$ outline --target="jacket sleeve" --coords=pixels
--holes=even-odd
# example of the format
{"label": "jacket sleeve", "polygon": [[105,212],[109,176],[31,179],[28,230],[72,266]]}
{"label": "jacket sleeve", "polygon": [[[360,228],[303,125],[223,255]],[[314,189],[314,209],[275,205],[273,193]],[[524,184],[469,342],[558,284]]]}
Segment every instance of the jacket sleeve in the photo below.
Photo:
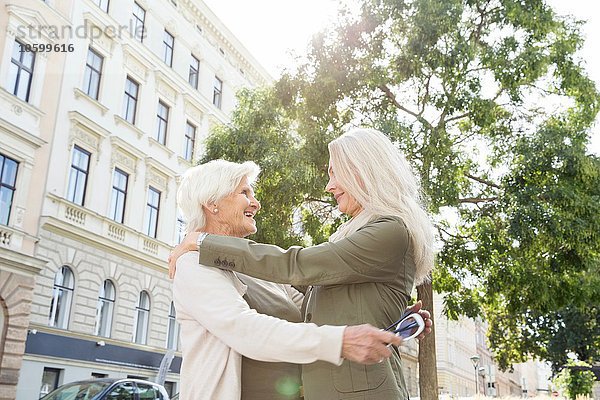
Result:
{"label": "jacket sleeve", "polygon": [[328,285],[391,281],[400,271],[400,265],[407,252],[409,245],[409,234],[402,220],[392,217],[382,217],[343,239],[336,242],[329,242],[306,248],[294,246],[285,250],[275,245],[261,244],[245,239],[213,235],[208,235],[201,244],[199,260],[201,264],[235,271],[258,278],[275,282],[296,285]]}
{"label": "jacket sleeve", "polygon": [[234,350],[247,357],[262,361],[276,362],[309,363],[321,360],[340,365],[342,361],[341,355],[344,326],[320,326],[310,323],[293,323],[259,313],[250,308],[242,296],[243,292],[235,287],[243,285],[232,272],[196,265],[197,253],[191,252],[180,257],[173,287],[174,299],[184,315],[196,321]]}

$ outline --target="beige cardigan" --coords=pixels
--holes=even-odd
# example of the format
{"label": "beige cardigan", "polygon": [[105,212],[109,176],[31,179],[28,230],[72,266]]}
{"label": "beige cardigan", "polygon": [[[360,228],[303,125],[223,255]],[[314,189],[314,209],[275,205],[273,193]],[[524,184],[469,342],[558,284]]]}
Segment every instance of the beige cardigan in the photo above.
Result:
{"label": "beige cardigan", "polygon": [[240,398],[241,384],[241,355],[263,361],[302,363],[310,363],[321,359],[340,366],[344,326],[318,326],[308,323],[292,323],[258,313],[250,308],[242,297],[247,287],[232,272],[198,265],[198,252],[189,252],[179,258],[173,288],[173,297],[178,320],[181,325],[181,339],[183,358],[180,376],[180,400],[235,400]]}

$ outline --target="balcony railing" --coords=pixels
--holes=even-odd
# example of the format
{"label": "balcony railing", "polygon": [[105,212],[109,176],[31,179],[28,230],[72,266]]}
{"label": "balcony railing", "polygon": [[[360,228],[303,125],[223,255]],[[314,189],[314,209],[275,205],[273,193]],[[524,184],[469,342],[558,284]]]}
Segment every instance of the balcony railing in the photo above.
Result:
{"label": "balcony railing", "polygon": [[0,227],[0,245],[4,247],[10,247],[11,240],[13,233],[13,232],[8,230],[1,226]]}
{"label": "balcony railing", "polygon": [[22,244],[24,238],[26,234],[20,230],[4,225],[0,225],[0,247],[8,248],[10,249],[17,250],[21,249]]}
{"label": "balcony railing", "polygon": [[74,206],[66,205],[66,208],[64,213],[64,217],[68,220],[73,222],[76,224],[80,225],[85,226],[85,222],[87,213],[83,210],[79,208]]}
{"label": "balcony railing", "polygon": [[159,246],[158,242],[150,240],[151,239],[144,239],[143,245],[144,251],[157,255]]}
{"label": "balcony railing", "polygon": [[[49,197],[51,201],[52,209],[51,216],[59,220],[80,228],[88,232],[95,234],[112,242],[116,245],[125,246],[132,250],[154,257],[165,263],[171,248],[167,243],[161,241],[150,237],[125,225],[117,223],[109,218],[101,215],[93,211],[70,202],[65,199],[50,193]],[[5,233],[0,229],[0,245],[5,241],[10,241],[10,232]]]}
{"label": "balcony railing", "polygon": [[125,229],[115,224],[109,224],[108,227],[108,236],[120,242],[124,242],[126,233]]}

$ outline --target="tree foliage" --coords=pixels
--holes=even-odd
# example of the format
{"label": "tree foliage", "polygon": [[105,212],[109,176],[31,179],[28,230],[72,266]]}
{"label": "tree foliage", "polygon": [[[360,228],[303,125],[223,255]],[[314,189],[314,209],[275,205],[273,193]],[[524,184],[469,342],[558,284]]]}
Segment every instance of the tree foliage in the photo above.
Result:
{"label": "tree foliage", "polygon": [[568,399],[574,400],[580,396],[585,396],[587,397],[591,395],[595,379],[595,375],[590,369],[591,366],[585,362],[569,360],[566,367],[561,370],[554,379],[554,383],[560,388]]}
{"label": "tree foliage", "polygon": [[[205,141],[206,151],[200,162],[202,163],[219,158],[235,161],[253,161],[259,164],[262,171],[255,189],[256,196],[263,205],[257,224],[258,230],[253,239],[258,241],[277,244],[283,247],[305,243],[306,238],[315,244],[325,241],[340,222],[340,215],[333,215],[333,204],[331,198],[326,197],[323,192],[327,167],[327,150],[306,142],[306,138],[293,133],[294,120],[282,105],[281,101],[274,88],[261,88],[254,90],[244,89],[238,92],[238,105],[232,116],[231,124],[224,126],[217,126]],[[333,225],[320,223],[323,220],[333,221]]]}
{"label": "tree foliage", "polygon": [[323,241],[340,220],[332,212],[331,199],[322,192],[326,181],[327,143],[350,125],[372,126],[386,132],[406,155],[420,177],[439,233],[441,249],[433,276],[434,289],[446,294],[445,310],[449,317],[482,315],[490,324],[490,344],[503,369],[530,356],[539,356],[562,366],[567,352],[575,352],[581,360],[598,360],[600,279],[600,159],[586,152],[590,127],[599,109],[600,96],[575,56],[582,43],[578,22],[558,16],[541,0],[363,0],[359,11],[342,11],[339,24],[313,38],[308,55],[294,70],[288,71],[269,89],[242,92],[232,123],[208,139],[206,160],[218,157],[257,161],[264,170],[257,192],[263,202],[259,239],[279,244]]}

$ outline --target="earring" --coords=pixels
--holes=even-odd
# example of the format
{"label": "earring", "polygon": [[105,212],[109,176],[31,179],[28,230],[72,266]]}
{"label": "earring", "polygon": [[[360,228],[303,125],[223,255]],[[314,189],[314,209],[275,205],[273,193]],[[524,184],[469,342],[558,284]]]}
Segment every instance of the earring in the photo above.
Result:
{"label": "earring", "polygon": [[218,209],[216,208],[214,208],[213,211],[214,214],[218,213]]}

